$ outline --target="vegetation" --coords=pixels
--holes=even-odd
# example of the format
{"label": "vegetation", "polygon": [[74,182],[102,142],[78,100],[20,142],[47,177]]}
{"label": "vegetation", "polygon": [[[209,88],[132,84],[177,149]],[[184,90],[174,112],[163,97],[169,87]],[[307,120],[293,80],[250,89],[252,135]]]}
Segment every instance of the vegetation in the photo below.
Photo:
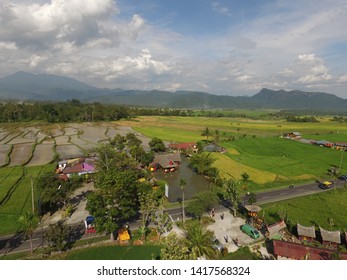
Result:
{"label": "vegetation", "polygon": [[287,224],[292,228],[296,226],[296,223],[306,226],[314,226],[318,229],[319,226],[327,230],[336,230],[347,231],[346,209],[347,201],[347,189],[343,188],[317,194],[291,199],[284,201],[262,205],[262,211],[258,216],[262,216],[264,211],[266,223],[271,224],[276,222],[284,218]]}
{"label": "vegetation", "polygon": [[111,246],[103,246],[81,249],[69,252],[65,257],[65,259],[72,260],[145,260],[160,259],[160,252],[161,246],[155,245],[131,246],[115,246],[114,244]]}
{"label": "vegetation", "polygon": [[17,232],[20,228],[19,217],[27,212],[32,212],[32,199],[31,187],[33,184],[34,198],[34,210],[38,215],[38,206],[39,194],[36,182],[38,177],[49,170],[55,169],[53,165],[45,165],[47,166],[27,167],[18,166],[14,167],[4,167],[0,168],[0,218],[1,220],[0,235],[4,235]]}
{"label": "vegetation", "polygon": [[26,237],[29,237],[30,243],[30,251],[32,255],[33,253],[33,248],[32,239],[33,233],[38,224],[39,220],[39,217],[33,213],[27,212],[18,218],[21,225],[21,227]]}

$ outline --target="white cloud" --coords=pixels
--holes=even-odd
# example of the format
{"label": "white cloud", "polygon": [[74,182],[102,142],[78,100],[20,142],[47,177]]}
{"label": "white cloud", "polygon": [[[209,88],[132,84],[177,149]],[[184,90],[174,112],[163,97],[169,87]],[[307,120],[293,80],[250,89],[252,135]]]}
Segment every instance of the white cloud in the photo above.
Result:
{"label": "white cloud", "polygon": [[225,6],[224,6],[219,2],[212,2],[211,5],[212,5],[212,9],[216,12],[223,15],[230,16],[232,15],[230,9]]}
{"label": "white cloud", "polygon": [[16,45],[16,43],[12,42],[0,42],[0,50],[16,50],[19,48]]}
{"label": "white cloud", "polygon": [[38,65],[42,62],[46,61],[47,59],[47,57],[45,56],[34,55],[36,54],[32,55],[29,61],[29,67],[32,68],[36,67]]}

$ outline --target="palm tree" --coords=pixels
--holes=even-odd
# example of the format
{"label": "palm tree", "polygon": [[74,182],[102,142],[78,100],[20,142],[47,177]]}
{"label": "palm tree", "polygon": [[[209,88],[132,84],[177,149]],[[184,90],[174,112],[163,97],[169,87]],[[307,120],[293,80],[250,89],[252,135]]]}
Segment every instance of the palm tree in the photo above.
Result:
{"label": "palm tree", "polygon": [[179,185],[182,191],[182,224],[184,227],[185,217],[184,201],[184,190],[187,184],[186,180],[183,178],[181,178],[179,182]]}
{"label": "palm tree", "polygon": [[214,250],[212,246],[213,234],[213,232],[204,230],[202,224],[198,221],[194,221],[194,222],[190,224],[187,227],[186,235],[186,239],[187,245],[190,250],[195,253],[197,257],[201,257],[204,256],[208,258],[213,258],[214,254],[215,254]]}
{"label": "palm tree", "polygon": [[33,253],[33,248],[32,239],[33,233],[38,224],[39,220],[38,216],[33,213],[29,212],[24,213],[26,214],[20,216],[19,219],[22,229],[25,235],[29,237],[30,245],[30,251],[32,255]]}
{"label": "palm tree", "polygon": [[239,186],[239,182],[235,181],[232,179],[227,179],[229,180],[225,180],[224,185],[226,197],[232,204],[233,210],[233,214],[235,218],[238,207],[238,205],[241,199],[240,194]]}

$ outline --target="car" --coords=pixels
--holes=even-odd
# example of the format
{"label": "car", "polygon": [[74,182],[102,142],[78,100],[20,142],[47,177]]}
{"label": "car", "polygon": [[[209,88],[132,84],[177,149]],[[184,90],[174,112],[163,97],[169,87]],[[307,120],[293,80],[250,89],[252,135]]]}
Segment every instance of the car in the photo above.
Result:
{"label": "car", "polygon": [[215,237],[212,241],[212,248],[216,249],[214,250],[222,251],[224,247],[224,245],[216,238]]}
{"label": "car", "polygon": [[322,181],[319,185],[320,188],[324,189],[328,189],[332,187],[333,187],[335,182],[333,181],[324,181],[323,183]]}
{"label": "car", "polygon": [[342,175],[338,177],[339,180],[343,180],[347,181],[347,175]]}
{"label": "car", "polygon": [[241,228],[242,232],[243,232],[249,236],[254,239],[256,239],[260,237],[260,235],[259,231],[250,225],[248,224],[243,224]]}

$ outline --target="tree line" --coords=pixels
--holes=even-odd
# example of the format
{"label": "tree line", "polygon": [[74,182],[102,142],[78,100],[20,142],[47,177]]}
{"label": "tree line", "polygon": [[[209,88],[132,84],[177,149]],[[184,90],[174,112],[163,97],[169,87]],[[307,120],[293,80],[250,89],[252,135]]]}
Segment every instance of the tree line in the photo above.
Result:
{"label": "tree line", "polygon": [[183,110],[164,108],[144,108],[124,106],[112,104],[90,103],[83,103],[76,99],[72,99],[65,102],[34,102],[28,103],[12,102],[0,103],[0,123],[35,121],[45,121],[50,123],[67,122],[83,122],[106,121],[116,121],[123,118],[127,118],[141,115],[146,116],[154,115],[163,116],[193,116],[193,110]]}

